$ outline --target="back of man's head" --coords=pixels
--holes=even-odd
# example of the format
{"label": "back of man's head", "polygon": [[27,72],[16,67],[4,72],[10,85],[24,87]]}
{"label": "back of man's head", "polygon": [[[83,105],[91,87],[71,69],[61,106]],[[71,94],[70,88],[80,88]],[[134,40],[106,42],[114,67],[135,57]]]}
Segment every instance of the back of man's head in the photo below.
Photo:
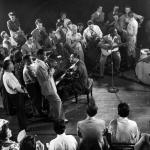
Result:
{"label": "back of man's head", "polygon": [[54,132],[55,130],[56,134],[60,134],[59,135],[64,133],[66,128],[65,123],[66,122],[62,119],[59,119],[55,121],[54,124]]}
{"label": "back of man's head", "polygon": [[87,111],[86,109],[87,114],[89,117],[93,117],[97,114],[98,108],[96,104],[95,105],[95,101],[93,97],[90,99],[89,105],[87,107]]}
{"label": "back of man's head", "polygon": [[36,150],[36,144],[34,136],[28,136],[24,138],[22,142],[21,140],[20,146],[20,150]]}
{"label": "back of man's head", "polygon": [[129,107],[127,103],[120,103],[118,106],[118,115],[121,117],[128,117],[129,113],[130,109],[129,111]]}

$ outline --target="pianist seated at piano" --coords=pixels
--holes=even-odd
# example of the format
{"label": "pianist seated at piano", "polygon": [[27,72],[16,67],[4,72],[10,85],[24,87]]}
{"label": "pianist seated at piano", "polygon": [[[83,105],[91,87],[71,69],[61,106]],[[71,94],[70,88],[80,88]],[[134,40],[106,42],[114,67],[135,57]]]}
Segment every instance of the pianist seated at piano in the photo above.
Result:
{"label": "pianist seated at piano", "polygon": [[108,35],[105,35],[101,41],[100,40],[99,45],[101,48],[100,65],[100,77],[103,78],[104,76],[105,66],[108,56],[110,55],[113,60],[114,64],[114,69],[118,75],[119,73],[121,58],[119,50],[119,45],[120,47],[122,43],[121,42],[121,38],[117,32],[117,29],[115,28],[111,28]]}
{"label": "pianist seated at piano", "polygon": [[86,67],[83,61],[79,59],[79,55],[75,53],[70,55],[70,63],[72,64],[69,69],[67,69],[65,73],[62,75],[58,83],[57,84],[58,93],[62,100],[63,101],[67,100],[70,97],[74,96],[76,94],[80,94],[84,92],[87,89],[88,85],[88,75]]}

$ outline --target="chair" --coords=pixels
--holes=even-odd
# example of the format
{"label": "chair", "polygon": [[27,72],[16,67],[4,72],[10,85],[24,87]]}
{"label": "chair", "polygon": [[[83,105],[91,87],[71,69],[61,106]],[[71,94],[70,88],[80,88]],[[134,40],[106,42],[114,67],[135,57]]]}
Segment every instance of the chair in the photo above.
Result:
{"label": "chair", "polygon": [[[88,88],[83,91],[85,92],[81,92],[80,95],[87,95],[87,103],[89,103],[89,95],[90,93],[92,98],[93,95],[92,91],[93,93],[93,82],[94,82],[92,78],[88,78]],[[75,98],[77,104],[78,102],[78,97],[79,93],[75,93]]]}

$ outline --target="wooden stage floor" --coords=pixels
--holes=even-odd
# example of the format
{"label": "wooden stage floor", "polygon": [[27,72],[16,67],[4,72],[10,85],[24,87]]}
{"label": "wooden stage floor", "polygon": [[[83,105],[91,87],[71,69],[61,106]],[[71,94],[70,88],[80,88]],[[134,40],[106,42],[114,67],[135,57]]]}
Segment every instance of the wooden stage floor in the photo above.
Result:
{"label": "wooden stage floor", "polygon": [[[118,89],[119,87],[119,92],[116,94],[112,93],[108,93],[108,91],[107,90],[111,83],[111,76],[107,76],[103,78],[105,79],[99,80],[95,80],[94,83],[93,95],[99,108],[97,116],[99,118],[105,119],[107,126],[110,121],[110,120],[116,117],[117,117],[117,106],[121,101],[123,102],[127,102],[130,106],[131,111],[130,116],[130,118],[136,121],[141,131],[142,132],[146,132],[150,133],[150,87],[138,84],[138,83],[115,77],[115,85]],[[81,96],[78,104],[75,104],[69,101],[65,103],[66,115],[66,116],[69,120],[69,123],[67,125],[67,131],[66,129],[67,134],[71,134],[75,136],[76,136],[76,125],[77,121],[84,119],[86,116],[86,98],[85,96]],[[36,119],[36,120],[31,119],[29,122],[29,134],[34,134],[38,135],[41,140],[45,143],[49,141],[56,136],[53,130],[52,129],[52,123],[44,122],[44,121],[40,119]],[[15,136],[18,130],[17,122],[15,117],[12,118],[5,115],[5,114],[2,110],[0,113],[1,118],[5,118],[10,120],[11,123],[10,126],[13,131],[14,135],[15,133]]]}

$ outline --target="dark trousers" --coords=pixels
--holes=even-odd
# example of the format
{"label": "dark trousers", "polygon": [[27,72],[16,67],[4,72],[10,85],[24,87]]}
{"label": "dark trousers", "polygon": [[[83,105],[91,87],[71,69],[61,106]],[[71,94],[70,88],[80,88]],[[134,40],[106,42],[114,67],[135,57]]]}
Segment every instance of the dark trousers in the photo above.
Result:
{"label": "dark trousers", "polygon": [[20,130],[26,129],[26,123],[25,108],[25,99],[24,94],[20,93],[18,94],[8,94],[8,97],[9,105],[10,108],[11,110],[15,102],[16,106],[16,113],[17,117]]}
{"label": "dark trousers", "polygon": [[31,83],[26,85],[27,90],[32,100],[33,105],[40,114],[42,110],[42,97],[40,88],[39,84],[35,82],[36,83]]}

